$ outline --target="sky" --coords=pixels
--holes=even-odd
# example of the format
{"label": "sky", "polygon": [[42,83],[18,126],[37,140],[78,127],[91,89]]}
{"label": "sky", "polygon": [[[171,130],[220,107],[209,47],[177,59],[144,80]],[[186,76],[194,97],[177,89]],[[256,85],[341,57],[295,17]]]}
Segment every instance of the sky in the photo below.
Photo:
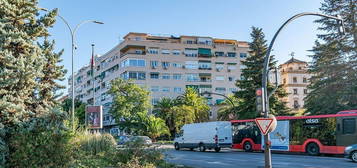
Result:
{"label": "sky", "polygon": [[[82,21],[90,19],[104,22],[103,25],[91,23],[83,24],[78,28],[75,41],[77,46],[75,53],[74,64],[74,70],[77,71],[83,66],[89,63],[91,55],[91,44],[95,44],[95,53],[100,55],[104,54],[117,45],[128,32],[140,32],[158,35],[186,35],[207,36],[218,38],[235,39],[241,41],[250,41],[251,26],[262,28],[266,36],[268,43],[280,26],[288,19],[297,13],[306,12],[319,12],[322,0],[39,0],[39,7],[50,9],[58,8],[61,16],[65,18],[72,28]],[[287,26],[279,35],[275,42],[272,54],[276,56],[278,63],[282,63],[291,58],[290,53],[295,52],[294,58],[307,61],[312,61],[308,56],[316,38],[318,24],[313,21],[319,18],[312,16],[307,16],[298,19]],[[58,19],[54,26],[50,29],[51,37],[56,43],[56,51],[65,50],[62,56],[64,68],[68,70],[66,79],[71,75],[71,38],[69,30],[63,22]],[[67,79],[62,84],[68,86]]]}

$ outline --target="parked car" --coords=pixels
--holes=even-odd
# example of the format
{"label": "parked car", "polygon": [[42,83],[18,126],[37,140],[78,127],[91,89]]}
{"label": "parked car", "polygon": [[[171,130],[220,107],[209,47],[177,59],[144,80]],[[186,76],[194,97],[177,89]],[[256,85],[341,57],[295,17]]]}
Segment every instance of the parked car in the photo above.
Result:
{"label": "parked car", "polygon": [[129,138],[128,142],[140,141],[145,145],[152,145],[152,140],[147,136],[133,136]]}
{"label": "parked car", "polygon": [[129,136],[121,135],[123,136],[118,136],[118,140],[117,144],[119,145],[123,145],[127,142],[129,141]]}
{"label": "parked car", "polygon": [[353,144],[355,145],[347,146],[345,149],[345,157],[350,159],[355,162],[357,162],[357,144]]}
{"label": "parked car", "polygon": [[203,152],[207,149],[213,149],[218,152],[223,148],[232,148],[232,127],[230,122],[224,121],[219,121],[217,122],[209,122],[201,123],[187,124],[183,126],[179,133],[174,140],[174,146],[176,150],[183,148],[187,148],[191,150],[195,148],[199,148],[199,151]]}

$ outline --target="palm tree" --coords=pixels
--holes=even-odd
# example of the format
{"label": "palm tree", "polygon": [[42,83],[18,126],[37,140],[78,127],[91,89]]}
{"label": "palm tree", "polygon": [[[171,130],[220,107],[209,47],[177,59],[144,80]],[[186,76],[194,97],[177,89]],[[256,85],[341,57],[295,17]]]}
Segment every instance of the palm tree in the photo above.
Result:
{"label": "palm tree", "polygon": [[[218,117],[217,119],[221,121],[225,121],[235,119],[237,119],[237,110],[239,109],[236,109],[237,107],[231,104],[231,102],[226,99],[226,100],[221,103],[220,106],[221,106],[218,111]],[[237,99],[234,95],[229,95],[228,97],[232,100],[234,104],[236,104],[240,103],[241,100]]]}
{"label": "palm tree", "polygon": [[150,115],[147,119],[145,124],[146,128],[146,134],[155,142],[157,137],[164,135],[170,135],[170,133],[168,127],[166,125],[164,120],[160,118],[158,118],[152,115]]}
{"label": "palm tree", "polygon": [[162,98],[155,106],[153,112],[155,115],[156,116],[162,118],[165,122],[169,130],[171,135],[174,136],[176,131],[175,116],[174,112],[172,109],[176,104],[175,100],[168,98]]}

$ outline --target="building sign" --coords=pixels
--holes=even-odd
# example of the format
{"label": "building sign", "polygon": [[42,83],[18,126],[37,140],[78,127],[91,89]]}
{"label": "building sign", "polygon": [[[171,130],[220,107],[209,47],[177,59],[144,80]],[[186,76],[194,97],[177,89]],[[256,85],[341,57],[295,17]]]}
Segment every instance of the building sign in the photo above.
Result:
{"label": "building sign", "polygon": [[102,128],[102,106],[87,106],[86,109],[86,113],[87,125],[89,129],[95,129]]}
{"label": "building sign", "polygon": [[[276,127],[276,129],[270,133],[271,146],[271,150],[282,151],[289,151],[289,121],[278,121],[278,123],[279,127]],[[264,139],[262,136],[262,144],[264,144]],[[262,145],[262,149],[264,149],[264,145]]]}

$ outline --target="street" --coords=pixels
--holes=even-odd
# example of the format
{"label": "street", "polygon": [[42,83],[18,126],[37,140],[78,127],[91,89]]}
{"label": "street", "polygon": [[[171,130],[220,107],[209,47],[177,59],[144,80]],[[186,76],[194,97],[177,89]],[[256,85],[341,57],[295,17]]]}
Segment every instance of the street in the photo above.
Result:
{"label": "street", "polygon": [[[175,151],[177,150],[168,150],[166,160],[171,163],[179,164],[196,168],[236,168],[240,167],[245,168],[255,168],[264,166],[264,154],[259,152],[260,153],[249,153],[238,151],[224,150],[218,153],[211,151],[202,152],[185,150]],[[273,167],[276,168],[357,168],[357,164],[347,159],[340,157],[314,156],[303,155],[295,154],[275,154],[273,153],[272,157]]]}

